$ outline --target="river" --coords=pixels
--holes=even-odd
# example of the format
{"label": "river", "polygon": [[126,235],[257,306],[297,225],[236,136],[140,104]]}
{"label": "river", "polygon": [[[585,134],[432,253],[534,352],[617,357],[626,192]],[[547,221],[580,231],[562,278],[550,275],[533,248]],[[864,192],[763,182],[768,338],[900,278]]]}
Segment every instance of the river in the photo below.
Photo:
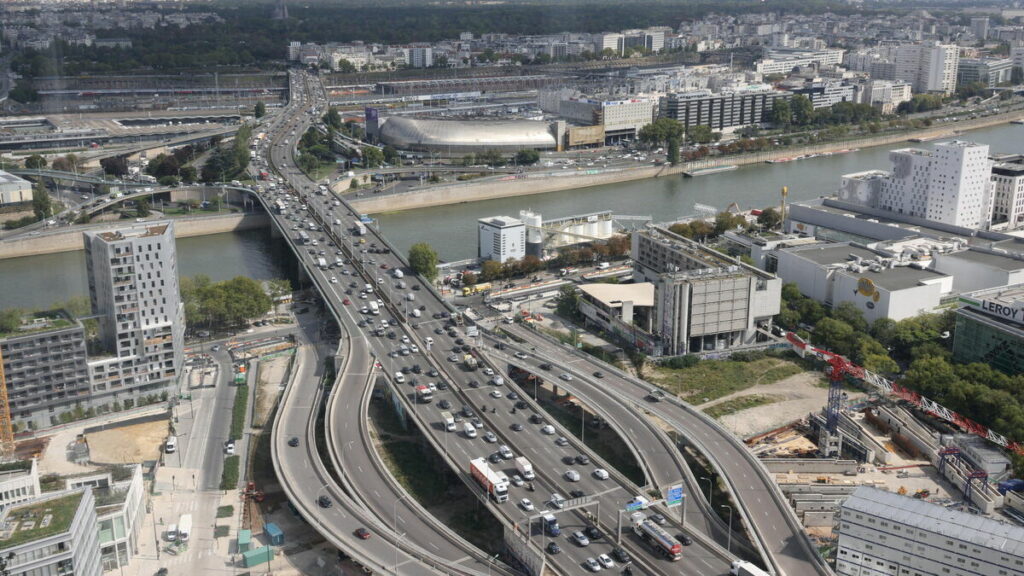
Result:
{"label": "river", "polygon": [[[379,215],[379,223],[384,234],[403,252],[416,242],[427,242],[436,248],[442,259],[452,261],[476,256],[477,244],[476,222],[479,218],[496,215],[518,216],[520,209],[531,209],[549,219],[606,210],[616,214],[653,216],[656,221],[667,221],[694,213],[694,203],[710,205],[722,210],[734,201],[743,209],[778,204],[781,186],[789,186],[789,201],[805,200],[834,193],[841,174],[871,169],[889,169],[888,150],[909,146],[930,147],[929,143],[917,144],[906,143],[884,147],[875,147],[852,153],[779,164],[754,164],[735,171],[689,179],[682,176],[587,188]],[[257,279],[294,276],[294,262],[282,240],[272,240],[267,230],[181,239],[177,242],[179,266],[183,276],[205,274],[218,281],[242,274]],[[9,307],[40,308],[87,293],[83,252],[66,253],[0,261],[0,309]],[[1024,153],[1024,125],[1004,124],[967,133],[959,137],[989,144],[993,153]]]}

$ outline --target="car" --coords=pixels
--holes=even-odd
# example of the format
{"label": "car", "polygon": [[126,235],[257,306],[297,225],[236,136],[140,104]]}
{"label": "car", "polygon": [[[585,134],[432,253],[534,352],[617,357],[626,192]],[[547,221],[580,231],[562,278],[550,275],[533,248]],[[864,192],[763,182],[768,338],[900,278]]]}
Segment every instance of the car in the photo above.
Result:
{"label": "car", "polygon": [[548,424],[548,425],[543,426],[540,430],[542,434],[547,435],[554,435],[555,433],[555,429],[552,425]]}
{"label": "car", "polygon": [[589,557],[585,559],[584,564],[589,571],[593,572],[597,572],[601,570],[601,566],[593,557]]}
{"label": "car", "polygon": [[588,456],[584,454],[578,454],[575,458],[575,462],[580,465],[586,465],[590,463],[590,460]]}
{"label": "car", "polygon": [[534,511],[534,506],[530,499],[524,497],[520,502],[520,507],[525,511]]}
{"label": "car", "polygon": [[588,526],[585,530],[585,534],[592,540],[598,540],[602,538],[602,534],[599,529],[595,526]]}
{"label": "car", "polygon": [[362,540],[366,540],[370,538],[371,534],[366,528],[359,528],[355,531],[355,535]]}
{"label": "car", "polygon": [[565,381],[570,381],[573,379],[570,373],[563,373],[558,377],[561,379]]}
{"label": "car", "polygon": [[474,417],[471,420],[471,422],[475,428],[479,429],[483,429],[483,424],[480,418]]}
{"label": "car", "polygon": [[460,346],[464,344],[465,344],[465,342],[463,338],[457,338],[454,343]]}
{"label": "car", "polygon": [[346,298],[343,300],[343,304],[346,305],[350,305],[351,303],[350,299]]}
{"label": "car", "polygon": [[516,487],[521,487],[524,485],[524,481],[522,477],[515,473],[510,479],[511,484]]}
{"label": "car", "polygon": [[[433,377],[435,378],[439,376],[439,372],[435,369],[431,368],[427,373],[428,376]],[[428,337],[428,344],[430,339]]]}
{"label": "car", "polygon": [[604,378],[604,373],[600,371],[595,371],[593,374],[593,376],[600,379]]}
{"label": "car", "polygon": [[318,505],[322,508],[329,508],[333,505],[331,498],[326,495],[321,495],[317,500]]}
{"label": "car", "polygon": [[471,380],[467,383],[470,388],[476,388],[480,385],[478,381],[474,380]]}
{"label": "car", "polygon": [[528,405],[526,401],[522,400],[518,400],[515,404],[515,408],[519,410],[524,410],[528,408]]}
{"label": "car", "polygon": [[500,445],[498,451],[498,452],[502,459],[508,460],[512,459],[514,455],[510,448],[506,445]]}
{"label": "car", "polygon": [[499,399],[503,397],[503,395],[501,391],[496,389],[492,389],[489,393],[489,394],[492,398]]}
{"label": "car", "polygon": [[571,534],[570,539],[574,541],[578,545],[582,547],[588,546],[590,543],[590,541],[582,531],[576,531]]}
{"label": "car", "polygon": [[543,417],[536,413],[532,413],[529,419],[529,421],[533,424],[541,424],[544,422]]}
{"label": "car", "polygon": [[436,328],[434,331],[434,333],[440,335],[442,335],[446,332],[441,328]]}
{"label": "car", "polygon": [[693,540],[687,534],[683,533],[677,533],[677,539],[685,546],[689,546],[693,544]]}
{"label": "car", "polygon": [[494,464],[498,464],[502,462],[502,460],[501,456],[497,453],[492,453],[488,458],[490,462]]}
{"label": "car", "polygon": [[442,391],[450,389],[449,388],[449,386],[447,382],[443,380],[439,380],[436,384],[437,389]]}
{"label": "car", "polygon": [[519,396],[517,392],[513,391],[511,391],[507,394],[507,398],[511,400],[519,400]]}
{"label": "car", "polygon": [[610,557],[606,554],[600,554],[597,558],[598,562],[606,569],[611,569],[614,567],[614,563]]}
{"label": "car", "polygon": [[493,432],[487,431],[483,436],[484,441],[490,443],[494,443],[498,440],[497,439]]}
{"label": "car", "polygon": [[411,370],[410,367],[406,366],[403,366],[400,370],[402,374],[409,374]]}
{"label": "car", "polygon": [[413,372],[417,374],[421,374],[422,370],[421,366],[418,364],[414,364],[411,369],[412,371]]}
{"label": "car", "polygon": [[585,496],[585,492],[583,490],[575,489],[570,491],[570,496],[573,498],[581,498]]}
{"label": "car", "polygon": [[662,514],[655,513],[648,516],[648,520],[649,519],[656,524],[661,525],[666,524],[667,520]]}
{"label": "car", "polygon": [[445,399],[443,399],[438,402],[438,407],[443,410],[447,410],[451,408],[451,404],[449,400]]}
{"label": "car", "polygon": [[338,281],[337,277],[333,276],[332,275],[329,281],[330,281],[330,283],[334,284],[338,283]]}
{"label": "car", "polygon": [[555,542],[550,542],[547,547],[547,551],[549,554],[556,555],[561,553],[561,549],[559,545]]}
{"label": "car", "polygon": [[562,457],[562,461],[564,464],[571,465],[575,463],[574,457],[570,455],[567,455]]}
{"label": "car", "polygon": [[620,563],[625,564],[631,562],[631,558],[627,552],[621,547],[617,547],[612,550],[611,556]]}
{"label": "car", "polygon": [[211,347],[211,350],[214,352],[220,351],[221,347],[220,345],[215,345]]}
{"label": "car", "polygon": [[511,431],[520,432],[524,430],[524,426],[520,423],[515,423],[510,426]]}
{"label": "car", "polygon": [[483,371],[484,375],[490,377],[490,376],[494,376],[494,372],[492,368],[487,367],[483,369]]}
{"label": "car", "polygon": [[565,472],[564,475],[565,479],[570,482],[578,482],[580,479],[580,475],[578,471],[570,469]]}
{"label": "car", "polygon": [[300,445],[300,441],[298,437],[293,437],[288,440],[288,445],[292,447],[296,447]]}
{"label": "car", "polygon": [[225,443],[225,454],[230,456],[235,454],[235,444],[233,440],[230,440]]}
{"label": "car", "polygon": [[520,352],[517,352],[514,354],[516,358],[523,359],[527,359],[528,357],[528,355],[524,353]]}
{"label": "car", "polygon": [[552,370],[552,365],[549,363],[543,363],[538,366],[543,370],[548,371]]}
{"label": "car", "polygon": [[457,354],[452,354],[447,357],[449,362],[454,362],[452,363],[459,362],[459,360],[460,360]]}
{"label": "car", "polygon": [[598,468],[593,471],[593,476],[599,480],[607,480],[609,477],[609,473],[604,468]]}
{"label": "car", "polygon": [[466,418],[471,418],[475,416],[473,409],[467,405],[463,405],[461,409],[461,414]]}
{"label": "car", "polygon": [[569,441],[564,437],[559,437],[555,440],[555,444],[559,446],[565,446],[569,444]]}

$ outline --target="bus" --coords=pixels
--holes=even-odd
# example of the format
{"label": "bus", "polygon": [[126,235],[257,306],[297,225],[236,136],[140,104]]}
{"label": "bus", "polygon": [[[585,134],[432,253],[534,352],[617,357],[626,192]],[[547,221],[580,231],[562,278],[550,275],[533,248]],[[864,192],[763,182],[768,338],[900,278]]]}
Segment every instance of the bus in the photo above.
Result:
{"label": "bus", "polygon": [[311,241],[311,240],[307,232],[303,231],[298,232],[299,238],[303,245],[309,245]]}
{"label": "bus", "polygon": [[480,283],[469,286],[465,286],[462,291],[464,296],[468,296],[479,293],[485,291],[490,290],[492,287],[491,283]]}

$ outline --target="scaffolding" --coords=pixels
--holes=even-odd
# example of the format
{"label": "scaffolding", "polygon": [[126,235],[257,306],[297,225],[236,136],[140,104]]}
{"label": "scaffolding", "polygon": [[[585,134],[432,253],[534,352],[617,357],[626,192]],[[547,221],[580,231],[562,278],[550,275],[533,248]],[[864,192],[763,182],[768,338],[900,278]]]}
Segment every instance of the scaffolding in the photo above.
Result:
{"label": "scaffolding", "polygon": [[2,350],[0,350],[0,461],[8,461],[12,459],[15,453],[15,447],[8,395],[7,392],[7,383],[3,367],[3,359]]}

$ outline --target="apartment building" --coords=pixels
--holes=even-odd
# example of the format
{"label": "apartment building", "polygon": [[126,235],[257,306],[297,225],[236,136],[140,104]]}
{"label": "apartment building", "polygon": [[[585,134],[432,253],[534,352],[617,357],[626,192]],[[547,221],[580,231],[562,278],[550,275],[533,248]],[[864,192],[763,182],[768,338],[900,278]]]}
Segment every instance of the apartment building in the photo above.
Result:
{"label": "apartment building", "polygon": [[5,572],[14,576],[57,575],[99,576],[102,572],[98,539],[94,498],[90,488],[53,493],[24,503],[9,507],[0,514],[0,553],[6,560]]}
{"label": "apartment building", "polygon": [[992,186],[992,225],[1011,230],[1017,229],[1024,225],[1024,155],[1007,156],[997,157],[993,165],[991,178]]}
{"label": "apartment building", "polygon": [[932,42],[932,43],[900,45],[895,52],[895,79],[904,81],[910,84],[916,93],[932,93],[951,94],[955,91],[959,61],[959,48],[955,45],[949,45]]}
{"label": "apartment building", "polygon": [[704,89],[673,93],[661,98],[659,115],[677,120],[687,129],[702,125],[708,126],[717,131],[725,131],[745,126],[761,124],[770,120],[770,114],[776,100],[791,98],[792,92],[776,90],[768,85],[760,84],[725,90],[717,93]]}
{"label": "apartment building", "polygon": [[526,255],[526,228],[523,221],[507,216],[495,216],[479,219],[478,224],[479,258],[493,260],[502,263],[513,259],[520,260]]}
{"label": "apartment building", "polygon": [[883,114],[890,114],[895,113],[900,103],[910,101],[912,97],[912,90],[910,85],[903,81],[873,80],[865,84],[865,91],[862,98],[864,102],[878,109]]}
{"label": "apartment building", "polygon": [[94,314],[98,317],[106,355],[89,359],[93,403],[131,398],[165,391],[175,382],[183,365],[184,309],[180,299],[173,222],[155,222],[107,231],[89,231],[84,233],[90,297]]}
{"label": "apartment building", "polygon": [[0,510],[38,497],[41,493],[37,460],[33,458],[29,460],[20,460],[6,466],[4,470],[0,472]]}

